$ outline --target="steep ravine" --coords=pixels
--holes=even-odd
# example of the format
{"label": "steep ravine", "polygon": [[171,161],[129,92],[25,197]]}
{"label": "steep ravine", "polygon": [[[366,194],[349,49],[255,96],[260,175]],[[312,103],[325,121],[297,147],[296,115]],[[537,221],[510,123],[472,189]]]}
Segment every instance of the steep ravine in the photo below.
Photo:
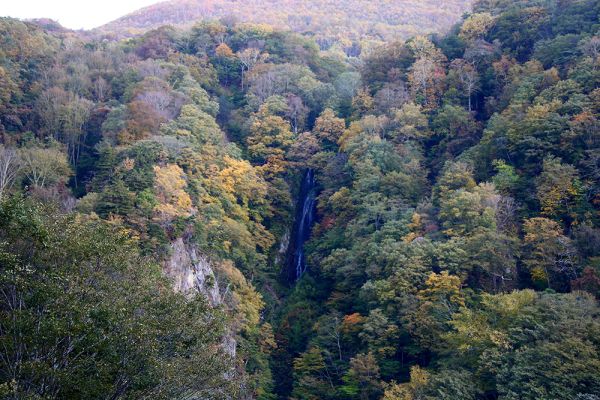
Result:
{"label": "steep ravine", "polygon": [[288,252],[288,261],[287,270],[288,282],[291,284],[297,281],[305,273],[307,268],[304,245],[310,237],[311,230],[315,220],[316,188],[315,171],[309,168],[304,174],[300,189],[297,205],[296,214],[292,235]]}

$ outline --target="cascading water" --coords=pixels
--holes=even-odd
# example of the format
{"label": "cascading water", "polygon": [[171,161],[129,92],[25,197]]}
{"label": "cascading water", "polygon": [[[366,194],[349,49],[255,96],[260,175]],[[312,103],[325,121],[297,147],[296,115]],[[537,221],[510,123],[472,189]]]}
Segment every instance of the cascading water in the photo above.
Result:
{"label": "cascading water", "polygon": [[289,278],[294,281],[298,280],[306,271],[306,264],[304,248],[305,242],[309,239],[315,216],[316,187],[314,170],[308,169],[305,173],[301,187],[295,225],[289,265]]}

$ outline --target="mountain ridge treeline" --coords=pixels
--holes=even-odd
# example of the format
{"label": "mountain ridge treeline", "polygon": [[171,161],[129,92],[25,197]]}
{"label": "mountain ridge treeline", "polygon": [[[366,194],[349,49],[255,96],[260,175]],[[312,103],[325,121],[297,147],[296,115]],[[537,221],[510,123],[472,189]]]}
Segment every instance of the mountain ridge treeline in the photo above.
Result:
{"label": "mountain ridge treeline", "polygon": [[358,55],[363,50],[373,46],[372,42],[378,43],[394,39],[405,38],[418,34],[445,31],[465,12],[469,9],[471,2],[466,0],[457,0],[447,1],[442,4],[429,1],[402,0],[398,1],[375,1],[355,0],[347,1],[279,0],[257,1],[217,0],[175,0],[155,4],[120,18],[94,30],[108,35],[116,33],[127,35],[136,34],[165,25],[188,26],[199,19],[224,19],[232,23],[236,21],[270,25],[278,29],[290,30],[312,36],[322,49],[328,49],[333,46],[341,48],[350,55]]}

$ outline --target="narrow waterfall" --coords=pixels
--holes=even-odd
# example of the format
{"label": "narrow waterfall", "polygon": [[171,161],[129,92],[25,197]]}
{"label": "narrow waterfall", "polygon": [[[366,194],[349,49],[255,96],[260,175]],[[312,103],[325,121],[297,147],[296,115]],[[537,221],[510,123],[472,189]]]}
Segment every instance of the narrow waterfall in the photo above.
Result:
{"label": "narrow waterfall", "polygon": [[305,242],[309,239],[315,216],[316,187],[314,170],[308,169],[304,175],[300,190],[291,247],[290,252],[288,271],[289,283],[297,281],[306,271],[306,263],[304,247]]}

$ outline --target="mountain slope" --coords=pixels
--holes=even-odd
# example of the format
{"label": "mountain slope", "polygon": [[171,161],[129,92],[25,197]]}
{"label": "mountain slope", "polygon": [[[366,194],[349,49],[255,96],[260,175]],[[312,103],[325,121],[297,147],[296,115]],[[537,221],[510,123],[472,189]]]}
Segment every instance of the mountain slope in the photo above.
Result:
{"label": "mountain slope", "polygon": [[242,22],[267,23],[276,27],[307,33],[313,33],[323,48],[341,39],[355,41],[364,39],[385,40],[400,36],[405,38],[415,34],[448,29],[470,6],[471,0],[449,0],[441,3],[431,0],[387,0],[383,1],[351,0],[342,2],[333,0],[318,1],[312,0],[171,0],[147,7],[98,28],[99,32],[114,32],[122,34],[131,34],[169,24],[183,26],[191,24],[199,19],[210,19],[226,17],[232,17]]}

